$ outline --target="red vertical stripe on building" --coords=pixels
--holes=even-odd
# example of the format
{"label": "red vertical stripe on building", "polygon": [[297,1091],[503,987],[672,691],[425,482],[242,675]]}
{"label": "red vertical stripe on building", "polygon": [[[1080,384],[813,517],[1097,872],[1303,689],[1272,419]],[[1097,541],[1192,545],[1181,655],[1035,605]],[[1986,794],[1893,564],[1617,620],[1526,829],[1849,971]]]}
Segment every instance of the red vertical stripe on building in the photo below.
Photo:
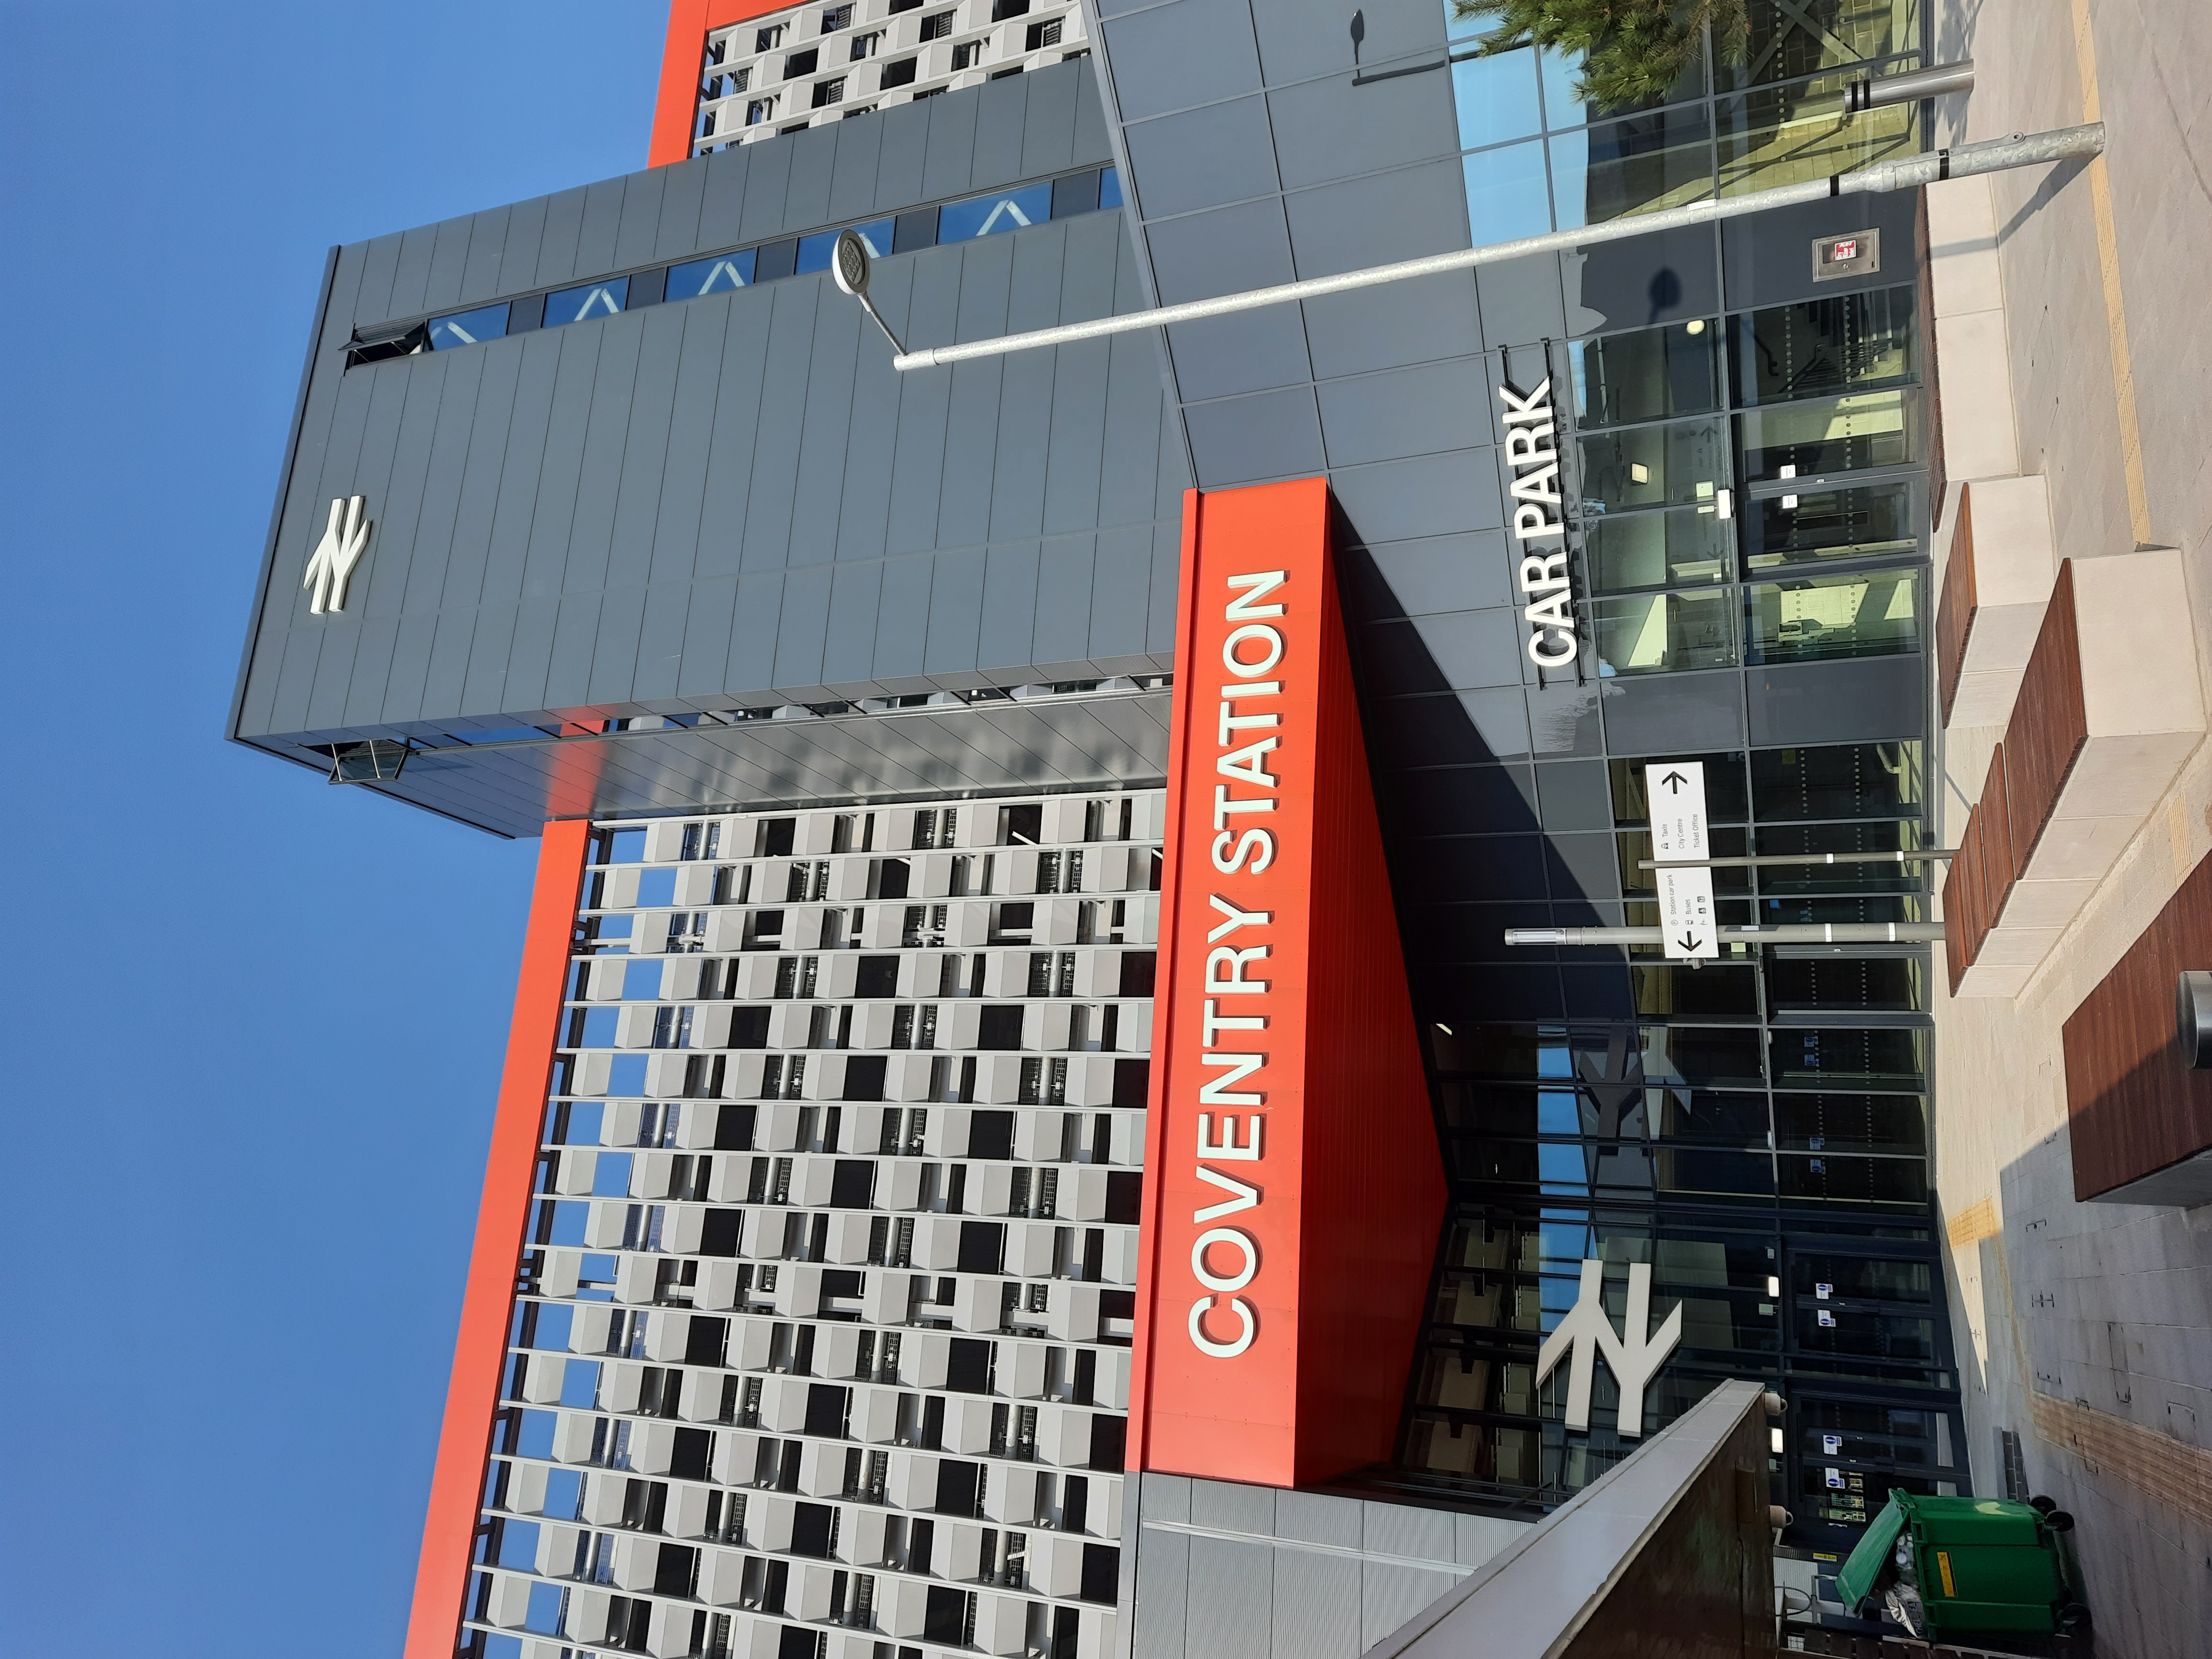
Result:
{"label": "red vertical stripe on building", "polygon": [[589,837],[587,821],[547,823],[543,836],[509,1036],[422,1540],[404,1652],[405,1659],[449,1659],[455,1648],[490,1439],[552,1057],[555,1052],[579,890]]}
{"label": "red vertical stripe on building", "polygon": [[1443,1183],[1334,582],[1327,484],[1318,479],[1187,496],[1169,787],[1132,1413],[1138,1420],[1134,1468],[1282,1486],[1322,1480],[1390,1456],[1444,1204]]}
{"label": "red vertical stripe on building", "polygon": [[648,166],[658,167],[684,161],[690,155],[708,33],[735,22],[793,8],[797,0],[672,0],[649,149]]}

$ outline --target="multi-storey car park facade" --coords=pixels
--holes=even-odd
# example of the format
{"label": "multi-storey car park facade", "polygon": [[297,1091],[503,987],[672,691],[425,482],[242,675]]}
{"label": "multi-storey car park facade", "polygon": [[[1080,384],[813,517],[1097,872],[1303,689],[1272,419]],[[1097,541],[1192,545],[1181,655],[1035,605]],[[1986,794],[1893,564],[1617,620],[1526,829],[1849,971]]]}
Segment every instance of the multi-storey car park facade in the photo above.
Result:
{"label": "multi-storey car park facade", "polygon": [[547,1102],[466,1631],[490,1638],[514,1628],[659,1653],[775,1653],[788,1620],[994,1652],[1102,1648],[1119,1585],[1122,1451],[1128,1391],[1161,795],[1154,793],[608,824],[591,830]]}
{"label": "multi-storey car park facade", "polygon": [[[1618,1322],[1635,1268],[1682,1333],[1645,1395],[1646,1433],[1729,1376],[1758,1376],[1791,1401],[1769,1470],[1788,1549],[1832,1563],[1888,1486],[1969,1490],[1929,1188],[1926,946],[1734,945],[1696,969],[1650,946],[1508,946],[1504,929],[1656,920],[1647,765],[1701,762],[1718,855],[1915,851],[1929,844],[1929,545],[1943,492],[1914,199],[1866,197],[1194,325],[907,374],[826,270],[836,233],[856,228],[878,254],[872,298],[909,343],[981,337],[1617,216],[1917,149],[1919,106],[1844,113],[1844,82],[1919,65],[1926,20],[1903,0],[1814,27],[1759,3],[1747,59],[1700,63],[1650,109],[1592,114],[1534,52],[1479,60],[1431,0],[1369,5],[1357,72],[1340,17],[1202,0],[1089,10],[714,6],[677,6],[648,171],[333,251],[234,716],[240,741],[545,850],[423,1552],[409,1656],[1357,1653],[1633,1449],[1611,1372],[1596,1370],[1591,1426],[1570,1425],[1566,1370],[1535,1372],[1590,1262]],[[1923,921],[1928,889],[1911,865],[1717,871],[1720,923]],[[1507,529],[1530,454],[1507,416],[1546,409],[1567,588],[1535,610]],[[837,74],[854,118],[738,122],[746,99]],[[940,14],[908,98],[860,88]],[[1830,276],[1812,244],[1842,235],[1879,252]],[[995,54],[955,72],[932,54],[990,28]],[[1064,32],[991,79],[1049,12]]]}
{"label": "multi-storey car park facade", "polygon": [[925,5],[922,0],[839,0],[839,3],[795,8],[765,4],[757,15],[708,33],[693,149],[700,154],[933,96],[1086,55],[1083,14],[1078,6],[1041,0],[956,0],[953,4]]}

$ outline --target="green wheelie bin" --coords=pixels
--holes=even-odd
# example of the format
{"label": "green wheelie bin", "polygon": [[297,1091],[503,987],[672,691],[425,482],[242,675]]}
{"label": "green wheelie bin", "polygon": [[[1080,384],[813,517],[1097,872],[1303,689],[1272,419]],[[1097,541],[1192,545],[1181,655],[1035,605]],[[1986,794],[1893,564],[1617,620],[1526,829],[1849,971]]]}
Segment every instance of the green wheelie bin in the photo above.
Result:
{"label": "green wheelie bin", "polygon": [[2048,1632],[2079,1628],[2088,1621],[2088,1611],[2079,1598],[2078,1573],[2064,1538],[2072,1519],[2044,1498],[2023,1503],[1992,1499],[1919,1496],[1893,1488],[1887,1502],[1838,1574],[1837,1585],[1847,1609],[1887,1616],[1924,1640],[1966,1632]]}

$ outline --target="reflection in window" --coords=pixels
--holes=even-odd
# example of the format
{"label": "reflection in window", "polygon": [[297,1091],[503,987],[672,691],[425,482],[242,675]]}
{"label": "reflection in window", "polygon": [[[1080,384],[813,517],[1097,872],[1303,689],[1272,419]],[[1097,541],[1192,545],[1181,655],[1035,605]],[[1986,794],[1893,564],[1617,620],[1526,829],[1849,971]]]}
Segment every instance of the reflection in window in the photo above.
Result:
{"label": "reflection in window", "polygon": [[1721,422],[1708,419],[1583,435],[1580,440],[1582,495],[1586,512],[1609,513],[1630,508],[1717,501],[1716,491],[1729,483]]}
{"label": "reflection in window", "polygon": [[1593,518],[1586,528],[1586,556],[1591,588],[1600,592],[1727,581],[1732,574],[1730,526],[1711,505]]}
{"label": "reflection in window", "polygon": [[[799,239],[795,271],[799,274],[829,270],[837,239],[842,231],[824,231]],[[891,252],[895,221],[890,217],[850,227],[861,239],[872,257],[881,258]]]}
{"label": "reflection in window", "polygon": [[1051,206],[1051,185],[1042,184],[963,202],[948,204],[939,210],[938,240],[941,243],[1006,233],[1049,219]]}
{"label": "reflection in window", "polygon": [[1590,602],[1601,677],[1607,677],[1735,666],[1740,659],[1735,627],[1735,601],[1727,591],[1665,592],[1632,597],[1593,599]]}
{"label": "reflection in window", "polygon": [[507,332],[510,307],[506,302],[434,319],[428,328],[428,339],[434,351],[501,337]]}
{"label": "reflection in window", "polygon": [[1846,6],[1832,0],[1749,0],[1744,9],[1747,27],[1747,50],[1740,60],[1722,62],[1717,68],[1717,82],[1723,90],[1796,79],[1869,59],[1917,52],[1921,38],[1921,0],[1856,0]]}
{"label": "reflection in window", "polygon": [[1452,87],[1458,122],[1460,149],[1472,149],[1538,133],[1542,127],[1533,47],[1498,55],[1469,59],[1451,64]]}
{"label": "reflection in window", "polygon": [[1846,115],[1844,87],[1864,72],[1856,69],[1838,72],[1807,85],[1722,100],[1716,105],[1719,191],[1731,195],[1821,179],[1921,150],[1917,100]]}
{"label": "reflection in window", "polygon": [[1552,229],[1542,143],[1532,142],[1462,157],[1462,165],[1473,245],[1480,246],[1545,233]]}
{"label": "reflection in window", "polygon": [[1770,957],[1765,965],[1769,1007],[1775,1012],[1856,1009],[1925,1012],[1928,991],[1924,963],[1917,957]]}
{"label": "reflection in window", "polygon": [[1747,412],[1735,417],[1746,482],[1796,477],[1906,464],[1918,458],[1920,407],[1917,393],[1900,390],[1860,394],[1814,404],[1787,405]]}
{"label": "reflection in window", "polygon": [[1557,223],[1563,228],[1607,221],[1639,212],[1682,205],[1710,197],[1713,190],[1711,133],[1705,108],[1695,106],[1598,125],[1554,137],[1550,142]]}
{"label": "reflection in window", "polygon": [[1753,313],[1735,318],[1733,344],[1738,404],[1750,405],[1808,397],[1825,397],[1909,382],[1915,374],[1916,306],[1913,289],[1906,287],[1838,295]]}
{"label": "reflection in window", "polygon": [[1903,482],[1851,489],[1823,489],[1760,497],[1751,502],[1744,518],[1747,570],[1754,573],[1780,566],[1828,560],[1914,556],[1919,550],[1911,484]]}
{"label": "reflection in window", "polygon": [[1578,421],[1585,428],[1631,423],[1713,411],[1722,406],[1718,356],[1719,328],[1708,319],[1696,319],[1570,343]]}
{"label": "reflection in window", "polygon": [[1775,1103],[1777,1145],[1784,1149],[1820,1152],[1827,1152],[1920,1154],[1926,1151],[1926,1103],[1919,1095],[1791,1092],[1777,1097]]}
{"label": "reflection in window", "polygon": [[1123,195],[1117,167],[1109,166],[1103,169],[1101,178],[1098,207],[1102,210],[1120,208],[1123,204]]}
{"label": "reflection in window", "polygon": [[672,266],[668,272],[666,298],[671,301],[697,297],[750,285],[754,277],[755,252],[748,250]]}
{"label": "reflection in window", "polygon": [[1884,1028],[1850,1030],[1823,1026],[1800,1030],[1777,1030],[1770,1036],[1770,1060],[1777,1089],[1804,1087],[1893,1089],[1918,1093],[1925,1081],[1927,1031],[1921,1028]]}
{"label": "reflection in window", "polygon": [[557,292],[548,295],[545,303],[544,326],[550,328],[596,317],[617,314],[623,309],[628,290],[628,277],[621,277],[601,283]]}
{"label": "reflection in window", "polygon": [[1746,589],[1747,661],[1757,664],[1889,654],[1919,648],[1917,574],[1909,569],[1850,575],[1816,575],[1779,583],[1753,584]]}
{"label": "reflection in window", "polygon": [[[1842,743],[1797,749],[1755,749],[1751,751],[1751,796],[1759,818],[1919,817],[1927,793],[1918,742],[1899,743]],[[1760,830],[1762,852],[1765,850],[1766,830]]]}

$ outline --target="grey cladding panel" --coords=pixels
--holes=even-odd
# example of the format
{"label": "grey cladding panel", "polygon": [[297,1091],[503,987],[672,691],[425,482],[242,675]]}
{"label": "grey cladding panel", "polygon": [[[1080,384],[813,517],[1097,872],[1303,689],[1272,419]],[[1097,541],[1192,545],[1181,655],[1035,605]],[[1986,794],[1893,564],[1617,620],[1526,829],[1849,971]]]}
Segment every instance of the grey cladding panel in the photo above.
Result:
{"label": "grey cladding panel", "polygon": [[964,195],[971,187],[978,100],[972,98],[944,97],[927,100],[930,118],[921,192],[924,200]]}
{"label": "grey cladding panel", "polygon": [[833,125],[811,127],[791,137],[792,151],[782,229],[788,234],[814,229],[825,224],[831,218],[830,187],[840,139],[840,129],[848,124],[840,122]]}
{"label": "grey cladding panel", "polygon": [[454,304],[460,299],[473,222],[472,217],[465,216],[447,221],[437,227],[436,241],[433,250],[422,301],[423,309],[440,309]]}
{"label": "grey cladding panel", "polygon": [[[1376,264],[1413,258],[1468,246],[1468,239],[1460,167],[1455,161],[1420,165],[1290,194],[1284,201],[1299,278],[1333,275]],[[1367,297],[1370,313],[1396,302],[1395,291],[1386,298],[1371,293]]]}
{"label": "grey cladding panel", "polygon": [[[575,504],[567,558],[560,581],[565,593],[595,588],[629,574],[612,570],[612,532],[624,456],[628,451],[644,321],[656,313],[651,310],[614,316],[596,325],[602,332],[597,368],[588,396],[586,438],[576,477]],[[642,582],[642,560],[635,579]]]}
{"label": "grey cladding panel", "polygon": [[874,332],[856,305],[822,303],[845,297],[817,283],[817,301],[804,404],[803,432],[788,557],[793,565],[827,562],[836,556],[842,480],[847,473],[855,368],[862,327]]}
{"label": "grey cladding panel", "polygon": [[1134,171],[1146,181],[1145,209],[1155,217],[1179,215],[1272,192],[1279,188],[1266,101],[1257,94],[1130,125],[1126,133]]}
{"label": "grey cladding panel", "polygon": [[410,230],[404,234],[394,270],[392,289],[389,303],[392,316],[405,316],[425,309],[427,288],[440,228],[433,226]]}
{"label": "grey cladding panel", "polygon": [[872,208],[878,212],[891,212],[926,199],[922,182],[932,109],[943,100],[930,100],[919,104],[908,103],[881,112],[872,124],[880,130],[876,191]]}
{"label": "grey cladding panel", "polygon": [[404,238],[399,233],[376,237],[366,244],[353,320],[356,324],[380,322],[397,314],[391,310],[393,278]]}
{"label": "grey cladding panel", "polygon": [[779,141],[741,149],[748,159],[744,204],[739,225],[738,240],[756,240],[780,234],[784,228],[784,210],[790,183],[793,147]]}
{"label": "grey cladding panel", "polygon": [[1133,121],[1177,109],[1191,107],[1257,89],[1261,81],[1250,9],[1245,0],[1175,0],[1172,3],[1104,22],[1103,33],[1109,55],[1115,68],[1123,120]]}
{"label": "grey cladding panel", "polygon": [[1027,74],[1001,81],[987,82],[980,90],[972,153],[970,187],[981,191],[1006,184],[1021,177],[1024,118],[1030,100]]}
{"label": "grey cladding panel", "polygon": [[623,178],[598,181],[586,187],[576,249],[576,273],[587,276],[613,269],[620,264],[616,246],[628,182]]}
{"label": "grey cladding panel", "polygon": [[708,158],[698,157],[656,170],[664,175],[660,211],[651,258],[681,259],[702,249],[699,237],[705,190],[711,164]]}
{"label": "grey cladding panel", "polygon": [[570,189],[545,198],[545,217],[532,285],[566,283],[579,274],[578,252],[586,203],[586,190]]}
{"label": "grey cladding panel", "polygon": [[1483,359],[1465,358],[1328,382],[1318,387],[1320,414],[1331,464],[1341,465],[1470,447],[1487,441],[1492,426],[1486,406],[1487,388]]}
{"label": "grey cladding panel", "polygon": [[877,176],[880,167],[884,124],[878,118],[840,121],[836,129],[837,139],[827,216],[831,220],[860,219],[872,213],[875,204]]}
{"label": "grey cladding panel", "polygon": [[653,575],[656,539],[678,383],[684,367],[683,349],[690,318],[685,307],[658,307],[642,312],[641,337],[611,534],[608,579],[611,584],[642,584]]}
{"label": "grey cladding panel", "polygon": [[1284,186],[1294,189],[1440,156],[1456,158],[1460,149],[1450,82],[1445,74],[1415,75],[1355,86],[1349,74],[1339,74],[1274,90],[1267,94]]}
{"label": "grey cladding panel", "polygon": [[1204,1593],[1188,1597],[1186,1630],[1189,1653],[1215,1659],[1271,1659],[1273,1595],[1273,1550],[1267,1545],[1193,1535],[1188,1541],[1192,1583],[1204,1586]]}
{"label": "grey cladding panel", "polygon": [[727,246],[739,240],[750,157],[773,146],[753,146],[727,149],[706,158],[685,164],[686,167],[702,167],[705,171],[694,252]]}
{"label": "grey cladding panel", "polygon": [[513,210],[505,207],[480,213],[473,216],[459,300],[465,305],[493,299],[501,292],[500,277]]}
{"label": "grey cladding panel", "polygon": [[[1020,134],[1020,154],[1014,177],[1034,178],[1066,170],[1076,165],[1075,131],[1082,91],[1092,70],[1088,62],[1060,64],[1018,77],[1027,95],[1026,116]],[[1083,159],[1098,160],[1107,153],[1103,146]]]}
{"label": "grey cladding panel", "polygon": [[649,264],[655,257],[666,184],[666,168],[654,168],[622,179],[621,206],[611,264],[621,268]]}
{"label": "grey cladding panel", "polygon": [[498,292],[512,293],[528,289],[537,283],[545,225],[550,204],[545,198],[515,204],[511,210],[505,242],[501,252]]}

